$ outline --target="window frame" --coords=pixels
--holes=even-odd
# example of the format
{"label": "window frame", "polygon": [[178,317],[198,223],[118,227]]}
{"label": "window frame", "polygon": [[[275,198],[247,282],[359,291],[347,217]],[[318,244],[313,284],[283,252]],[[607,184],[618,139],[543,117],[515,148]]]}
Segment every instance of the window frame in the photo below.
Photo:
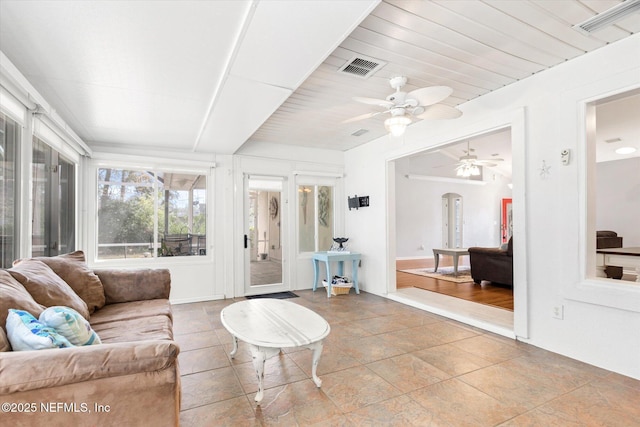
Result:
{"label": "window frame", "polygon": [[[296,251],[298,255],[310,255],[315,252],[328,250],[330,248],[319,248],[319,235],[319,187],[332,187],[331,211],[332,217],[332,237],[337,237],[342,227],[338,220],[338,201],[340,182],[338,177],[332,177],[314,176],[310,175],[308,176],[298,176],[295,181],[296,205]],[[314,187],[313,209],[314,231],[314,249],[310,251],[302,250],[300,246],[300,214],[301,194],[298,190],[300,186]]]}
{"label": "window frame", "polygon": [[[91,183],[91,190],[88,194],[89,205],[87,209],[91,217],[96,219],[88,225],[87,237],[88,241],[87,247],[88,251],[87,258],[93,263],[105,266],[123,264],[130,265],[138,263],[144,265],[155,263],[200,263],[211,262],[213,255],[213,232],[214,200],[213,196],[214,180],[214,164],[205,162],[176,160],[172,165],[166,159],[142,159],[136,156],[125,155],[125,160],[111,160],[116,157],[123,157],[110,153],[96,153],[86,171],[90,179],[86,181]],[[205,196],[207,201],[205,227],[206,250],[204,255],[186,256],[158,256],[156,249],[160,243],[159,235],[158,212],[160,205],[157,197],[154,197],[154,239],[152,256],[146,257],[122,258],[98,258],[98,251],[99,240],[98,235],[99,212],[98,208],[99,196],[98,188],[100,184],[98,173],[99,169],[111,169],[150,172],[154,172],[154,193],[157,194],[158,187],[155,183],[155,173],[177,173],[203,176],[205,180]]]}
{"label": "window frame", "polygon": [[[30,237],[31,241],[30,256],[52,256],[75,251],[78,244],[78,176],[79,162],[77,156],[70,156],[67,149],[63,151],[58,149],[65,142],[61,139],[56,143],[50,143],[54,138],[50,134],[34,132],[31,138],[31,181],[31,207],[30,212],[31,224]],[[45,195],[43,207],[44,225],[45,246],[42,254],[34,253],[34,247],[33,240],[35,219],[34,221],[36,197],[33,192],[36,184],[33,178],[34,158],[34,150],[37,144],[36,140],[50,152],[43,152],[45,156],[44,167],[46,179],[45,184]],[[69,177],[71,188],[67,188],[67,207],[71,205],[71,212],[67,212],[67,215],[62,215],[65,203],[62,196],[63,192],[61,160],[72,166],[73,170]],[[72,221],[70,245],[61,250],[61,243],[62,221],[70,217]]]}
{"label": "window frame", "polygon": [[599,277],[596,276],[596,234],[595,213],[595,170],[596,166],[595,151],[595,136],[596,103],[604,99],[640,88],[637,84],[599,93],[589,98],[579,100],[575,105],[578,127],[577,137],[576,160],[578,168],[579,229],[580,230],[578,251],[580,270],[578,280],[567,282],[563,288],[563,294],[567,299],[607,307],[625,310],[636,313],[640,312],[640,288],[635,283]]}
{"label": "window frame", "polygon": [[[10,121],[15,128],[13,142],[14,146],[12,155],[13,157],[13,183],[11,191],[13,192],[13,204],[11,208],[13,218],[13,227],[11,239],[12,239],[10,253],[5,254],[3,248],[2,258],[6,257],[8,264],[4,266],[4,260],[0,258],[0,267],[5,268],[9,268],[14,260],[19,257],[20,251],[21,217],[19,216],[21,196],[19,192],[20,188],[20,172],[21,168],[20,161],[20,155],[24,130],[24,124],[17,120],[18,116],[5,106],[5,95],[3,92],[3,101],[0,110],[5,122]],[[3,197],[2,201],[3,207],[7,205]],[[4,188],[0,190],[4,196]],[[3,171],[3,186],[5,181]],[[5,158],[6,154],[5,152],[2,157]],[[1,243],[4,248],[4,241]],[[3,132],[8,127],[4,127]]]}

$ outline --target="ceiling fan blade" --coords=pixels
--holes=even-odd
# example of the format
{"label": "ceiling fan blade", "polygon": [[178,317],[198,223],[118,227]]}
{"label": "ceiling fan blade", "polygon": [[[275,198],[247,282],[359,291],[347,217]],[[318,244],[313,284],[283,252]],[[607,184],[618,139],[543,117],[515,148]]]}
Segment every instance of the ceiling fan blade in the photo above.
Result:
{"label": "ceiling fan blade", "polygon": [[388,108],[395,106],[393,102],[385,100],[365,97],[353,97],[352,99],[357,102],[358,102],[370,105],[374,105],[383,107]]}
{"label": "ceiling fan blade", "polygon": [[415,117],[420,119],[427,120],[435,120],[454,119],[459,117],[463,114],[459,109],[442,104],[430,105],[432,106],[427,107],[425,112]]}
{"label": "ceiling fan blade", "polygon": [[417,89],[408,93],[406,98],[412,98],[418,100],[420,105],[425,107],[431,105],[435,104],[445,99],[451,95],[454,89],[446,86],[431,86],[433,87],[428,87]]}
{"label": "ceiling fan blade", "polygon": [[382,112],[375,112],[367,113],[347,119],[341,122],[342,123],[350,123],[355,122],[361,120],[367,119],[386,112],[386,111]]}

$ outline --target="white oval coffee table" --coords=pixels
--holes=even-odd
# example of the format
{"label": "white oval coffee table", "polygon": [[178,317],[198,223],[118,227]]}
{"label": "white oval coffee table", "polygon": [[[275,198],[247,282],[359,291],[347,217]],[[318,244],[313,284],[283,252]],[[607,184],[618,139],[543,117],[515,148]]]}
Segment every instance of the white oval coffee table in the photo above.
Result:
{"label": "white oval coffee table", "polygon": [[320,388],[322,382],[316,373],[323,347],[323,340],[328,336],[330,329],[328,322],[318,314],[307,308],[285,300],[265,298],[241,301],[225,307],[221,312],[221,321],[224,326],[234,338],[234,346],[230,356],[234,357],[238,348],[238,339],[249,344],[258,381],[258,392],[254,400],[260,404],[264,394],[263,384],[265,360],[279,353],[282,348],[303,347],[313,350],[312,365],[312,377],[315,384]]}

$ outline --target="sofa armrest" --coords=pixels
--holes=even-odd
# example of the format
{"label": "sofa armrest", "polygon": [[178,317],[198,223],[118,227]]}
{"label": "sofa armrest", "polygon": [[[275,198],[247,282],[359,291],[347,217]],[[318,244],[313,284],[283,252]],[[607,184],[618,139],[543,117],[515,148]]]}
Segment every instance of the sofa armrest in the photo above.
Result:
{"label": "sofa armrest", "polygon": [[105,294],[106,304],[111,304],[135,301],[158,299],[169,299],[171,280],[169,269],[98,269],[93,271],[100,279],[103,285]]}
{"label": "sofa armrest", "polygon": [[175,342],[164,340],[147,341],[96,345],[71,348],[6,352],[0,353],[0,395],[58,386],[109,377],[116,377],[145,372],[157,372],[175,366],[179,348]]}

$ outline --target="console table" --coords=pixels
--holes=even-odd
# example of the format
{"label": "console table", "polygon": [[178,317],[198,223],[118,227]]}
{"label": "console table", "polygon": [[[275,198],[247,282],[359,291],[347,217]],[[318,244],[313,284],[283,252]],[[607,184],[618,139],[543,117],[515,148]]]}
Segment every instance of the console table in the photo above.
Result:
{"label": "console table", "polygon": [[331,281],[332,277],[331,270],[331,262],[338,262],[338,268],[337,275],[343,276],[344,272],[344,261],[351,261],[352,263],[353,286],[357,294],[359,294],[358,277],[358,264],[361,258],[361,253],[340,253],[339,251],[333,252],[323,251],[325,252],[315,252],[312,257],[314,272],[313,292],[317,289],[319,278],[319,262],[323,261],[326,265],[327,283],[327,297],[330,298],[331,294]]}
{"label": "console table", "polygon": [[438,267],[439,263],[439,255],[448,255],[453,257],[454,269],[454,274],[457,278],[458,270],[458,261],[459,257],[465,255],[469,255],[468,248],[442,248],[440,249],[433,249],[435,265],[434,272],[437,272]]}
{"label": "console table", "polygon": [[640,282],[640,247],[630,247],[626,248],[617,248],[597,249],[596,274],[599,277],[606,277],[605,270],[607,266],[628,267],[634,267],[637,273],[636,282]]}

